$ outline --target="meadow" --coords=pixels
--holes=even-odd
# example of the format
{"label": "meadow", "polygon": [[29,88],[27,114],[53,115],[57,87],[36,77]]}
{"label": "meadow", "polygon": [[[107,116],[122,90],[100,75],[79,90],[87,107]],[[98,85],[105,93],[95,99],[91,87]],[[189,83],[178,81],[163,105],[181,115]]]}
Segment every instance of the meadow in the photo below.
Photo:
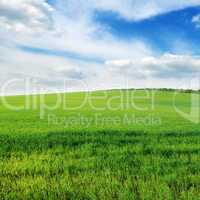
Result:
{"label": "meadow", "polygon": [[[198,120],[200,93],[154,90],[111,90],[91,92],[88,96],[83,92],[59,94],[37,95],[0,97],[0,199],[72,199],[76,200],[97,199],[101,200],[118,199],[154,200],[161,199],[200,199],[200,124]],[[193,115],[184,114],[191,112],[191,105],[193,105]]]}

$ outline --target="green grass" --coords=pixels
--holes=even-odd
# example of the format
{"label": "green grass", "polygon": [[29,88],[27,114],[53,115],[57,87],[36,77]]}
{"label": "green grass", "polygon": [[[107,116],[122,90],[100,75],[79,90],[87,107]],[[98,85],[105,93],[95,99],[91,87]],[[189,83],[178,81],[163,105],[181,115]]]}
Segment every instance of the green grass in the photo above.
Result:
{"label": "green grass", "polygon": [[[164,199],[200,199],[200,124],[191,122],[175,111],[174,104],[174,91],[164,91],[148,90],[148,94],[141,90],[136,91],[132,90],[125,91],[114,90],[105,92],[103,91],[93,92],[81,108],[73,110],[71,108],[80,105],[83,101],[85,93],[61,94],[62,100],[60,106],[53,110],[44,109],[42,99],[38,96],[18,96],[6,98],[9,103],[17,106],[25,104],[25,98],[29,98],[32,106],[35,101],[34,107],[15,111],[8,109],[0,97],[0,199],[97,199],[101,200],[114,199]],[[176,95],[175,101],[176,107],[186,112],[190,111],[190,101],[191,93],[182,92]],[[50,106],[56,103],[56,94],[45,95],[45,103]],[[89,120],[89,123],[83,123],[80,119]],[[152,94],[154,98],[153,104],[152,99]],[[199,109],[198,104],[195,109]],[[194,94],[199,97],[198,93]]]}

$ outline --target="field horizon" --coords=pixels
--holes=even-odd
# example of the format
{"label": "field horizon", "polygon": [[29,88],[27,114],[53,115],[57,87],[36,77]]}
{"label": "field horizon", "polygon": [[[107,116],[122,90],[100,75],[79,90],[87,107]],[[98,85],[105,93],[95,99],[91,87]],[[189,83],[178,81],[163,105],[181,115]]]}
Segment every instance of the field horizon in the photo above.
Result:
{"label": "field horizon", "polygon": [[60,91],[44,92],[28,93],[26,94],[25,92],[13,94],[3,95],[5,94],[0,94],[0,97],[10,97],[21,96],[34,95],[38,95],[42,94],[47,95],[59,94],[63,94],[68,93],[66,94],[77,93],[86,93],[99,92],[103,92],[120,91],[128,91],[135,90],[135,91],[139,90],[144,91],[144,90],[163,91],[172,91],[170,92],[176,91],[186,93],[196,92],[200,92],[200,89],[182,88],[171,88],[173,87],[165,88],[144,88],[134,88],[130,87],[132,88],[116,88],[100,89],[88,90],[68,91]]}

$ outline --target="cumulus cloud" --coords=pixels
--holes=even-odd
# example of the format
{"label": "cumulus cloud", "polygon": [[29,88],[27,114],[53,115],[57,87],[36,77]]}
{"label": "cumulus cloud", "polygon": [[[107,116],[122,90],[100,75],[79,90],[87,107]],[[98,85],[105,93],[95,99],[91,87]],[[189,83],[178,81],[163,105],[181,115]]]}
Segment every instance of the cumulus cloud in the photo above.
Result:
{"label": "cumulus cloud", "polygon": [[53,25],[51,14],[53,10],[53,8],[48,4],[47,4],[45,0],[8,0],[10,1],[5,0],[1,0],[0,3],[0,27],[5,28],[5,29],[17,32],[20,32],[29,31],[27,32],[48,30],[52,29]]}
{"label": "cumulus cloud", "polygon": [[170,78],[191,78],[195,75],[200,72],[200,58],[197,58],[192,56],[180,55],[166,54],[160,57],[145,57],[141,59],[137,60],[120,60],[106,61],[106,65],[107,65],[110,72],[113,73],[120,75],[124,74],[128,77],[145,78],[156,78],[154,77],[167,79]]}

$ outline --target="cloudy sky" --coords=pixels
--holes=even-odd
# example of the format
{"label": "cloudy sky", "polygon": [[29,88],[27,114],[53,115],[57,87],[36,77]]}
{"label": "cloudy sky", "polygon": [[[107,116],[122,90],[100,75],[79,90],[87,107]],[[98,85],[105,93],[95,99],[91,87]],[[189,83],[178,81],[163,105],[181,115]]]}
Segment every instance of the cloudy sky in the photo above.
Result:
{"label": "cloudy sky", "polygon": [[200,67],[200,0],[182,0],[176,1],[162,0],[68,0],[0,0],[0,75],[1,93],[4,91],[17,93],[24,90],[24,84],[25,80],[32,80],[30,90],[42,90],[46,91],[65,90],[88,90],[118,88],[132,88],[155,87],[180,88],[200,88],[198,83]]}

